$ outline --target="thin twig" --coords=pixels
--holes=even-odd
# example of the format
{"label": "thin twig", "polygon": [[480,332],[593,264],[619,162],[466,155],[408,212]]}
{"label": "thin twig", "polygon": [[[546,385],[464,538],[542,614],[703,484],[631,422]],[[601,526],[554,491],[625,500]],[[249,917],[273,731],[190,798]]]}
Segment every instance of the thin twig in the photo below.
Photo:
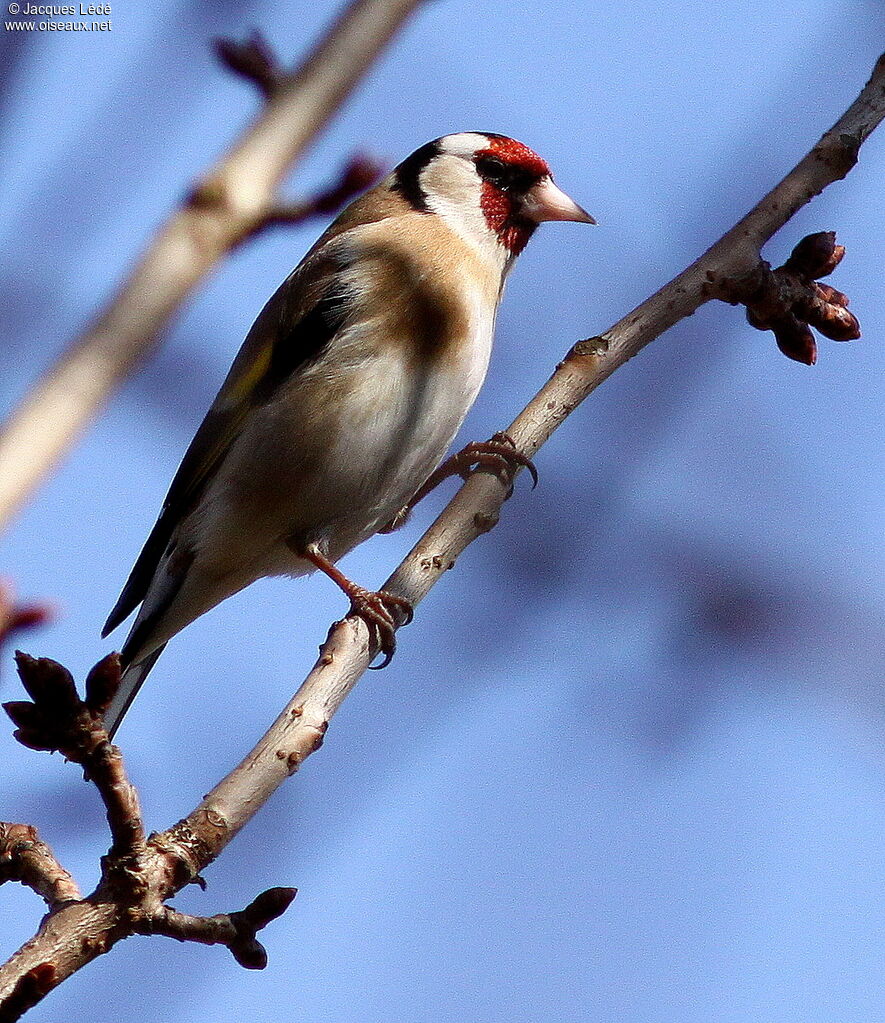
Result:
{"label": "thin twig", "polygon": [[153,914],[136,923],[136,933],[167,936],[183,942],[191,941],[209,945],[223,944],[230,950],[238,964],[248,969],[264,969],[267,964],[267,952],[256,937],[258,932],[286,911],[297,893],[295,888],[272,888],[262,893],[242,911],[208,917],[202,917],[181,913],[168,906],[162,906]]}
{"label": "thin twig", "polygon": [[350,159],[334,182],[308,199],[276,203],[270,206],[260,223],[251,231],[250,235],[275,226],[292,226],[314,217],[330,214],[338,209],[350,199],[376,182],[383,172],[382,164],[365,155],[357,154]]}
{"label": "thin twig", "polygon": [[35,828],[29,825],[0,822],[0,884],[10,881],[17,881],[29,887],[44,899],[51,911],[63,903],[81,899],[79,889],[71,874],[58,862],[49,846],[40,839]]}
{"label": "thin twig", "polygon": [[278,185],[370,67],[401,24],[423,0],[353,0],[296,72],[280,75],[257,119],[191,191],[183,206],[161,228],[111,303],[41,378],[0,430],[0,528],[5,526],[66,453],[112,393],[158,345],[160,335],[190,293],[232,247],[254,232],[276,205]]}

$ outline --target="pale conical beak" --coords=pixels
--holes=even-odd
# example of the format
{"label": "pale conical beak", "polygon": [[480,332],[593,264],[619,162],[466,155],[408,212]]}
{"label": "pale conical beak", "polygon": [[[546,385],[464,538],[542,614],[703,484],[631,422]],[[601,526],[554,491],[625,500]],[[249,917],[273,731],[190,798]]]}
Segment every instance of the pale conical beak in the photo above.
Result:
{"label": "pale conical beak", "polygon": [[522,208],[523,215],[538,223],[549,221],[567,221],[596,224],[596,220],[572,200],[569,196],[556,186],[551,178],[546,176],[526,193]]}

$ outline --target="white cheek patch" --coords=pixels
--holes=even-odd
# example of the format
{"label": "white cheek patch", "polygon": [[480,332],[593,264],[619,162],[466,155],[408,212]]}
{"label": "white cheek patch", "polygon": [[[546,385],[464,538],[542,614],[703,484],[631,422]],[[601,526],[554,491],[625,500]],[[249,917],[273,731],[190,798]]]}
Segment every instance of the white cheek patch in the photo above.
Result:
{"label": "white cheek patch", "polygon": [[[491,261],[503,274],[507,266],[509,254],[487,222],[481,204],[482,182],[471,161],[462,156],[446,153],[433,160],[421,175],[420,184],[425,194],[428,207],[435,213],[485,260]],[[470,155],[486,141],[479,135],[465,135],[452,137],[478,140],[480,145],[473,143],[468,151]]]}

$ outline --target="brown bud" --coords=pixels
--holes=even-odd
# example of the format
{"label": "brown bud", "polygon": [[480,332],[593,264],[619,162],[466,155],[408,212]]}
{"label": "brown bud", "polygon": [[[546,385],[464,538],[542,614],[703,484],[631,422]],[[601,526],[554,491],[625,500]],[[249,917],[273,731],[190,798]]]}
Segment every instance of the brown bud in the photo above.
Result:
{"label": "brown bud", "polygon": [[792,316],[787,320],[781,321],[773,327],[778,347],[784,355],[793,360],[808,365],[815,365],[817,358],[817,347],[811,329],[804,323]]}
{"label": "brown bud", "polygon": [[30,729],[36,730],[42,727],[44,723],[43,716],[37,706],[29,701],[12,701],[2,704],[3,709],[17,728]]}
{"label": "brown bud", "polygon": [[107,709],[120,684],[121,672],[120,658],[118,653],[111,653],[96,664],[90,671],[85,681],[86,702],[90,710],[96,714],[103,715]]}
{"label": "brown bud", "polygon": [[280,76],[280,69],[273,52],[261,34],[256,31],[244,42],[221,38],[213,40],[217,58],[230,70],[253,82],[268,97],[277,86]]}
{"label": "brown bud", "polygon": [[764,331],[771,329],[769,323],[757,315],[751,306],[746,308],[746,318],[749,324],[756,329]]}
{"label": "brown bud", "polygon": [[828,285],[815,282],[814,286],[817,293],[824,302],[835,304],[847,308],[850,304],[848,296],[832,287]]}
{"label": "brown bud", "polygon": [[66,668],[49,658],[34,658],[20,651],[16,651],[15,657],[18,673],[26,690],[35,703],[51,702],[57,712],[75,713],[80,704],[73,678]]}
{"label": "brown bud", "polygon": [[860,326],[856,317],[841,305],[826,303],[820,315],[811,321],[818,331],[832,340],[839,341],[848,341],[858,339],[861,335]]}
{"label": "brown bud", "polygon": [[283,914],[288,908],[298,893],[296,888],[276,887],[267,890],[258,895],[246,908],[236,915],[246,921],[256,930],[263,928],[267,923]]}
{"label": "brown bud", "polygon": [[56,752],[58,749],[58,743],[48,736],[45,731],[26,728],[19,728],[14,731],[13,736],[18,743],[33,751],[44,752]]}
{"label": "brown bud", "polygon": [[846,250],[844,246],[840,245],[836,245],[830,258],[823,266],[815,276],[817,278],[825,277],[834,271],[844,257]]}
{"label": "brown bud", "polygon": [[268,957],[265,948],[254,938],[232,942],[229,947],[237,963],[244,968],[252,970],[263,970],[267,967]]}
{"label": "brown bud", "polygon": [[845,247],[835,244],[835,232],[819,232],[805,237],[796,245],[784,266],[786,270],[816,279],[827,275],[833,271],[845,254]]}

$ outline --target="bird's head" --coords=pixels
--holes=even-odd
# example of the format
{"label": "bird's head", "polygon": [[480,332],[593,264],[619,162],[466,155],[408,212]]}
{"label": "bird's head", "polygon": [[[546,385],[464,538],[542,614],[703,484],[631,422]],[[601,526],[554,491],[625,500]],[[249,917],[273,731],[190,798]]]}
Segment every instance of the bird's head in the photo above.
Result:
{"label": "bird's head", "polygon": [[594,224],[595,220],[554,184],[549,165],[526,145],[509,137],[492,133],[466,132],[448,135],[428,143],[416,150],[395,169],[391,185],[418,211],[440,216],[467,241],[492,255],[506,268],[524,247],[539,223],[552,220],[571,221]]}

